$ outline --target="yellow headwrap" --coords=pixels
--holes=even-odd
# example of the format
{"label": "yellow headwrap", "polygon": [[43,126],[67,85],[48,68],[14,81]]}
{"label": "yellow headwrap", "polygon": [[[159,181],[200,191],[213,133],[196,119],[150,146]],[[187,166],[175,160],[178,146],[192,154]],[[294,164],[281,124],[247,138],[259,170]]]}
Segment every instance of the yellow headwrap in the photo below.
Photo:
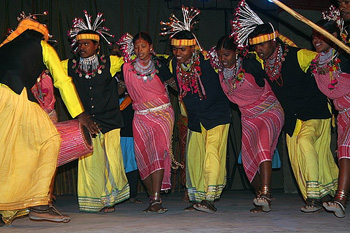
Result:
{"label": "yellow headwrap", "polygon": [[93,40],[99,42],[100,38],[100,36],[96,34],[88,33],[81,33],[83,34],[78,34],[76,37],[77,42],[79,40],[86,39]]}
{"label": "yellow headwrap", "polygon": [[196,39],[171,39],[171,45],[176,46],[190,46],[197,45]]}
{"label": "yellow headwrap", "polygon": [[278,35],[278,31],[274,31],[276,32],[273,32],[269,34],[260,35],[256,37],[252,38],[249,39],[249,44],[252,45],[260,44],[261,43],[272,40],[277,38],[279,34]]}

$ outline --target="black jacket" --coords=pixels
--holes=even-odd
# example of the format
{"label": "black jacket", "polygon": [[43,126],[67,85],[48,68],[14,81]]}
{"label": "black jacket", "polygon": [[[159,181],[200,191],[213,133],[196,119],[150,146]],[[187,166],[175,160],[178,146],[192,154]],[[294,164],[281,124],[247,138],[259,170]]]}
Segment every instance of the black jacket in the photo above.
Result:
{"label": "black jacket", "polygon": [[[289,50],[285,57],[285,60],[282,64],[281,74],[282,72],[283,85],[277,84],[282,82],[280,79],[278,83],[275,81],[271,81],[268,77],[267,79],[271,87],[284,110],[285,114],[285,129],[289,136],[293,134],[297,118],[304,121],[312,119],[326,119],[332,117],[328,108],[326,96],[319,90],[313,75],[312,76],[309,68],[306,73],[301,68],[298,61],[297,54],[300,49],[293,47],[288,47]],[[284,51],[283,44],[282,46]]]}
{"label": "black jacket", "polygon": [[[231,122],[231,114],[230,110],[229,101],[223,91],[221,87],[218,75],[212,67],[209,60],[205,60],[201,54],[200,57],[200,66],[202,74],[200,78],[205,90],[206,96],[204,99],[200,100],[199,95],[190,91],[183,97],[183,101],[185,105],[187,111],[188,117],[188,128],[193,131],[201,132],[200,124],[202,124],[205,129],[209,130],[219,125],[227,124]],[[177,63],[176,59],[172,59],[172,66],[175,74],[176,70]],[[179,89],[178,81],[176,77],[175,79]]]}

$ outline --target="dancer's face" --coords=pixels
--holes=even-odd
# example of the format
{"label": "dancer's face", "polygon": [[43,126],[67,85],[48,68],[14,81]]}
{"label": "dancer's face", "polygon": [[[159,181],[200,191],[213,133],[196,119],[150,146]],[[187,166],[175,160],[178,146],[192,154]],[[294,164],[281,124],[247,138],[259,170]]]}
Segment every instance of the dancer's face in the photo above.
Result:
{"label": "dancer's face", "polygon": [[258,55],[262,60],[265,60],[269,58],[274,52],[277,47],[277,42],[275,41],[270,40],[259,44],[254,45],[254,49]]}
{"label": "dancer's face", "polygon": [[[314,31],[312,35],[312,43],[315,48],[316,52],[321,53],[319,52],[324,52],[328,51],[331,47],[331,43],[330,40],[321,35],[321,34]],[[332,34],[336,37],[338,35],[335,33]]]}
{"label": "dancer's face", "polygon": [[97,43],[95,43],[91,40],[87,39],[83,39],[78,41],[78,52],[81,58],[87,58],[93,56],[95,54],[96,54],[99,44]]}
{"label": "dancer's face", "polygon": [[195,50],[194,46],[173,46],[172,50],[173,54],[176,58],[178,63],[185,63],[191,59],[192,55],[193,54]]}
{"label": "dancer's face", "polygon": [[344,20],[345,21],[350,21],[350,0],[338,0],[338,4],[341,16]]}
{"label": "dancer's face", "polygon": [[140,38],[136,40],[134,44],[134,50],[136,55],[139,59],[143,61],[147,61],[149,60],[151,56],[151,52],[153,48],[153,45],[148,43],[148,42],[141,38]]}
{"label": "dancer's face", "polygon": [[222,48],[217,51],[219,61],[220,61],[224,68],[232,68],[236,61],[236,51],[232,50],[227,50],[229,49]]}

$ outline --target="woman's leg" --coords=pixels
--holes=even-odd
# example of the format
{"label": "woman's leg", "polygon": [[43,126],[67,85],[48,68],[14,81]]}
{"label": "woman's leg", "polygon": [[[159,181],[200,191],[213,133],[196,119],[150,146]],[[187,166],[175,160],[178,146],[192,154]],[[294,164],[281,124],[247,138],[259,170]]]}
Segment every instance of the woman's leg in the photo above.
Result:
{"label": "woman's leg", "polygon": [[[260,174],[257,173],[252,182],[252,184],[257,194],[257,196],[254,200],[254,204],[259,207],[261,207],[261,211],[266,212],[272,211],[271,210],[271,181],[272,165],[271,161],[266,161],[260,164]],[[253,212],[260,212],[260,208],[255,208],[250,211]]]}
{"label": "woman's leg", "polygon": [[145,185],[148,190],[148,192],[150,196],[150,203],[149,207],[144,211],[146,212],[150,212],[163,213],[167,211],[167,209],[161,206],[162,202],[162,201],[160,197],[160,194],[163,177],[164,173],[164,169],[162,169],[154,172],[148,177],[143,181],[146,181]]}
{"label": "woman's leg", "polygon": [[[338,186],[338,190],[342,190],[346,192],[347,193],[349,192],[350,182],[350,159],[343,158],[345,159],[339,159],[339,171]],[[344,208],[346,204],[346,200],[340,200],[340,201],[344,206]]]}
{"label": "woman's leg", "polygon": [[340,218],[345,217],[345,210],[347,199],[350,183],[350,159],[344,158],[339,160],[339,171],[338,188],[335,195],[334,200],[333,202],[327,202],[323,203],[323,206],[329,211],[333,211],[336,216]]}

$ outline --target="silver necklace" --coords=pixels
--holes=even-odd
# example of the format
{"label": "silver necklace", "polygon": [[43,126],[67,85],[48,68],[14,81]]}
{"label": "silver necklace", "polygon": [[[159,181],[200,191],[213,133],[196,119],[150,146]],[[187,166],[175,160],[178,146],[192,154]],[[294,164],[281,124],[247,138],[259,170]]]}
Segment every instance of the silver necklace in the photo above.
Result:
{"label": "silver necklace", "polygon": [[317,66],[322,67],[329,63],[330,62],[337,56],[338,56],[338,52],[334,53],[334,56],[333,53],[334,49],[329,49],[329,51],[320,53],[320,54],[319,58],[317,62]]}
{"label": "silver necklace", "polygon": [[[95,53],[94,55],[87,58],[84,58],[80,57],[79,64],[79,69],[85,72],[85,73],[89,73],[90,70],[95,70],[97,69],[99,65],[98,57]],[[90,75],[86,75],[85,78],[91,78]]]}
{"label": "silver necklace", "polygon": [[152,80],[156,72],[155,66],[151,59],[150,59],[146,65],[142,65],[139,59],[137,58],[133,64],[132,63],[134,70],[135,71],[138,77],[138,78],[142,78],[145,81],[143,82],[147,82],[147,80]]}
{"label": "silver necklace", "polygon": [[231,79],[236,77],[239,70],[241,66],[242,60],[239,56],[236,60],[236,61],[233,67],[229,68],[223,68],[223,76],[225,81],[227,81]]}

